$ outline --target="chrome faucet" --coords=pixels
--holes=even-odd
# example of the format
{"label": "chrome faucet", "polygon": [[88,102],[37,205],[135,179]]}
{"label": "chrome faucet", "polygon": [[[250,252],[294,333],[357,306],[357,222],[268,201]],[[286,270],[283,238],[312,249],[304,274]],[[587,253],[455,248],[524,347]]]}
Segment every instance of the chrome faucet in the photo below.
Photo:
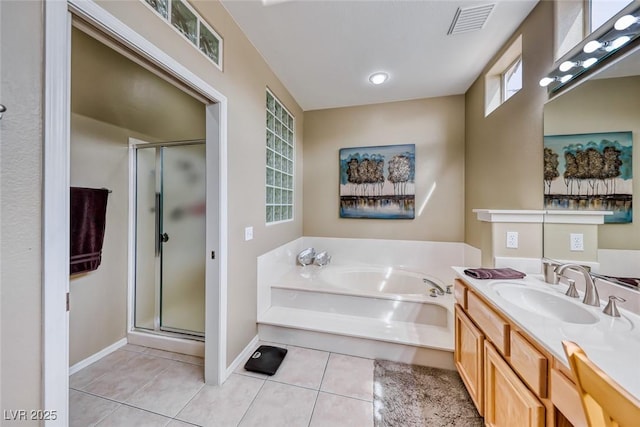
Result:
{"label": "chrome faucet", "polygon": [[435,290],[438,295],[444,295],[445,293],[444,289],[434,281],[427,278],[423,278],[423,283],[433,286],[432,291]]}
{"label": "chrome faucet", "polygon": [[576,270],[582,273],[584,277],[585,283],[585,293],[582,303],[593,306],[598,307],[600,306],[600,302],[599,297],[595,283],[593,278],[588,270],[584,266],[577,264],[568,263],[560,266],[556,269],[557,276],[562,276],[565,270],[569,268]]}

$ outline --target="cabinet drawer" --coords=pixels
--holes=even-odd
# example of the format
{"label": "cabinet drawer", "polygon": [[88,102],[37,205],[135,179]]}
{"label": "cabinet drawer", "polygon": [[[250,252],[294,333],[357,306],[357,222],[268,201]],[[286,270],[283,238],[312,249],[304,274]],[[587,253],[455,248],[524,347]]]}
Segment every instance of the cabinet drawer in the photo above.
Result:
{"label": "cabinet drawer", "polygon": [[485,342],[485,406],[484,417],[485,425],[491,427],[517,426],[522,427],[545,427],[545,407],[529,389],[523,383],[490,343]]}
{"label": "cabinet drawer", "polygon": [[550,372],[550,398],[553,403],[564,416],[575,426],[583,426],[587,424],[579,394],[574,383],[558,370],[554,368]]}
{"label": "cabinet drawer", "polygon": [[511,331],[510,336],[510,361],[513,368],[520,376],[524,381],[538,396],[543,398],[547,396],[547,358],[541,353],[519,333],[515,331]]}
{"label": "cabinet drawer", "polygon": [[455,301],[466,310],[467,308],[467,289],[457,278],[454,282],[454,293]]}
{"label": "cabinet drawer", "polygon": [[469,317],[478,325],[488,339],[493,342],[497,349],[507,357],[509,354],[509,324],[498,315],[486,304],[481,300],[472,292],[467,292],[467,301]]}

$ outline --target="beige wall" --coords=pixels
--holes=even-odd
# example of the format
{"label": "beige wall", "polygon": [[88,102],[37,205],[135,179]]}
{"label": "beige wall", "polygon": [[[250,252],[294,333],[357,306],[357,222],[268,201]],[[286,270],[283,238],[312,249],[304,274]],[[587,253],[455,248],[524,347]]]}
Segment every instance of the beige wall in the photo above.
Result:
{"label": "beige wall", "polygon": [[[42,337],[41,274],[42,172],[42,126],[43,8],[42,1],[18,2],[1,1],[0,6],[0,38],[2,45],[0,52],[0,100],[8,109],[0,123],[0,190],[1,196],[0,263],[0,335],[1,339],[0,368],[0,409],[41,409]],[[38,426],[38,421],[19,421],[15,423],[3,422],[3,425]]]}
{"label": "beige wall", "polygon": [[[442,241],[462,241],[464,237],[464,181],[464,96],[445,97],[306,112],[304,135],[304,235],[330,237],[376,238]],[[416,144],[416,219],[410,220],[339,219],[339,149],[348,147],[386,145],[393,144]],[[431,197],[425,202],[432,188]]]}
{"label": "beige wall", "polygon": [[[538,223],[492,223],[492,227],[493,253],[495,257],[541,258],[542,254],[543,246],[542,235],[542,224]],[[506,242],[507,232],[518,232],[518,248],[506,248]]]}
{"label": "beige wall", "polygon": [[[523,53],[523,88],[488,116],[484,116],[484,72],[474,83],[465,95],[465,242],[484,250],[482,227],[472,210],[477,208],[494,209],[541,209],[543,204],[542,168],[543,140],[542,135],[543,104],[547,100],[546,89],[540,87],[538,81],[551,70],[553,59],[553,2],[542,1],[538,4],[504,47],[508,47],[512,40],[522,33]],[[486,67],[485,72],[492,66],[502,51]]]}
{"label": "beige wall", "polygon": [[[593,224],[559,224],[549,223],[544,225],[544,256],[555,260],[598,262],[598,226]],[[573,233],[583,234],[584,251],[570,251],[570,235]]]}
{"label": "beige wall", "polygon": [[[629,95],[640,93],[640,76],[633,77],[591,80],[558,97],[545,106],[545,135],[621,131],[632,131],[634,140],[633,159],[640,159],[640,120],[639,116],[640,106],[640,97]],[[635,208],[633,224],[606,224],[598,227],[598,244],[600,249],[640,249],[640,213]],[[633,180],[633,200],[640,200],[640,171],[635,170]]]}
{"label": "beige wall", "polygon": [[[220,254],[228,260],[228,327],[227,364],[231,363],[256,334],[256,259],[258,255],[302,235],[302,191],[297,192],[294,208],[296,219],[292,222],[266,227],[265,222],[264,206],[265,196],[265,90],[267,85],[292,113],[296,120],[296,157],[297,163],[295,188],[302,189],[302,144],[303,114],[301,109],[219,2],[207,1],[191,2],[198,11],[224,38],[224,72],[220,72],[215,66],[140,1],[100,1],[100,5],[192,71],[228,98],[228,158],[229,166],[228,211],[229,217],[228,232],[229,240],[228,253]],[[254,226],[254,240],[245,242],[243,237],[245,226]]]}

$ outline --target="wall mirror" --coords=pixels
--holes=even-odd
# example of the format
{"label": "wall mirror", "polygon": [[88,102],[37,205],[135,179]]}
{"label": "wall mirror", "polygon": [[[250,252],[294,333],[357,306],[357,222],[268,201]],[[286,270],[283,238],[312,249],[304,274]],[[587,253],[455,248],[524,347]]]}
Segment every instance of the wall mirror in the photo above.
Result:
{"label": "wall mirror", "polygon": [[[633,142],[632,155],[633,161],[632,196],[636,205],[640,199],[640,102],[640,42],[635,42],[624,55],[595,72],[572,87],[561,92],[546,103],[544,109],[544,136],[620,132],[631,132]],[[600,265],[597,271],[610,276],[640,278],[640,212],[636,207],[631,223],[597,225],[597,237],[596,260]],[[551,242],[554,236],[549,236],[551,226],[544,224],[544,242]],[[545,247],[545,256],[553,258],[550,253],[553,248]],[[557,178],[563,180],[562,174]]]}

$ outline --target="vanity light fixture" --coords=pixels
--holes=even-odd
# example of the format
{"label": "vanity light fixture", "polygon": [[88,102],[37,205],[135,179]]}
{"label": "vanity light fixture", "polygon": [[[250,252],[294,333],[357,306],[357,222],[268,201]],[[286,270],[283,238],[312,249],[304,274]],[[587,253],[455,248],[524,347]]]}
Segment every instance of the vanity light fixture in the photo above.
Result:
{"label": "vanity light fixture", "polygon": [[546,87],[548,86],[552,83],[556,81],[558,81],[560,80],[554,77],[544,77],[539,81],[539,85],[542,87]]}
{"label": "vanity light fixture", "polygon": [[595,40],[589,42],[584,46],[583,51],[586,53],[593,53],[599,49],[603,49],[608,52],[618,49],[630,41],[632,39],[628,36],[621,36],[613,40],[602,42]]}
{"label": "vanity light fixture", "polygon": [[588,68],[597,62],[597,58],[592,57],[585,60],[579,61],[566,61],[561,64],[560,63],[559,69],[562,73],[568,71],[574,67],[578,67],[581,66],[586,69],[587,68]]}
{"label": "vanity light fixture", "polygon": [[617,20],[614,25],[614,28],[619,31],[625,30],[631,26],[639,22],[640,22],[640,17],[636,17],[632,15],[624,15]]}
{"label": "vanity light fixture", "polygon": [[389,76],[387,73],[381,72],[377,72],[369,76],[369,80],[372,84],[376,85],[380,85],[388,80]]}
{"label": "vanity light fixture", "polygon": [[555,92],[569,82],[582,74],[589,68],[611,56],[628,44],[640,38],[640,23],[640,8],[635,5],[635,9],[627,8],[621,12],[615,23],[610,21],[604,25],[573,50],[571,54],[552,71],[539,81],[540,86],[547,87],[549,92]]}

